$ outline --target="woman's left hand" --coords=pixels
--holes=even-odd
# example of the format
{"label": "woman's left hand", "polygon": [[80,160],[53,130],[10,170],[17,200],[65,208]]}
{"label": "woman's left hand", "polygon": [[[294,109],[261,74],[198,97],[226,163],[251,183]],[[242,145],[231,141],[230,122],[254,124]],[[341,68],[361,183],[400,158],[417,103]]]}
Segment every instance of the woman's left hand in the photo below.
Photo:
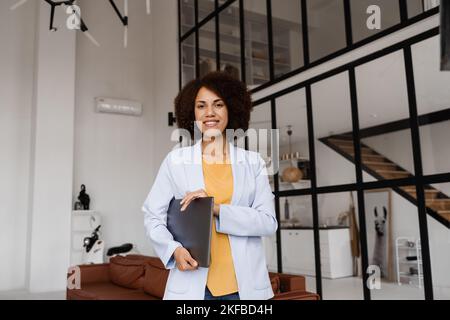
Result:
{"label": "woman's left hand", "polygon": [[[205,190],[201,189],[198,190],[193,192],[188,192],[181,201],[180,203],[182,206],[180,210],[183,211],[187,208],[190,203],[197,198],[200,198],[209,197]],[[218,216],[219,210],[219,205],[214,204],[214,215]]]}

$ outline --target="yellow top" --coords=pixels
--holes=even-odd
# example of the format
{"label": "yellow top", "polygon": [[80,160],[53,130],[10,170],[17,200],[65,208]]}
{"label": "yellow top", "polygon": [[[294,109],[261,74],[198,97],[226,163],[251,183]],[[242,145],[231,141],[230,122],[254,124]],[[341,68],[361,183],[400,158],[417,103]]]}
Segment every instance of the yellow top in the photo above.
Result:
{"label": "yellow top", "polygon": [[[238,288],[230,245],[228,235],[216,231],[215,219],[213,219],[211,242],[211,259],[207,282],[207,286],[214,296],[221,296],[237,292]],[[214,197],[215,204],[230,204],[233,192],[233,181],[232,168],[230,164],[214,163],[209,163],[203,159],[203,172],[204,176],[205,190],[208,196]]]}

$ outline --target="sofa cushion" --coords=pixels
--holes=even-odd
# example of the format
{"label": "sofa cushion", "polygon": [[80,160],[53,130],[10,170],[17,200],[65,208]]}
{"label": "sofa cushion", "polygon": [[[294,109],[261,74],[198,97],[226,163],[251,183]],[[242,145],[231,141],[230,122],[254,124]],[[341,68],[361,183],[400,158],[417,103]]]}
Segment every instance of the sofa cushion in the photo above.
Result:
{"label": "sofa cushion", "polygon": [[130,289],[118,286],[111,283],[90,283],[85,285],[79,290],[68,290],[67,298],[71,300],[158,300],[158,298],[151,296],[146,293],[141,289]]}
{"label": "sofa cushion", "polygon": [[143,290],[148,294],[156,297],[162,299],[164,295],[166,285],[169,274],[169,270],[165,269],[160,261],[160,263],[153,261],[149,261],[145,266],[145,270],[144,285]]}
{"label": "sofa cushion", "polygon": [[145,269],[144,270],[145,261],[141,259],[119,256],[115,256],[110,259],[109,275],[110,275],[111,282],[119,286],[131,289],[135,289],[142,288],[143,284]]}
{"label": "sofa cushion", "polygon": [[300,290],[296,290],[296,291],[285,292],[283,293],[277,294],[272,298],[269,300],[320,300],[320,296],[314,293]]}
{"label": "sofa cushion", "polygon": [[276,294],[280,293],[280,279],[278,275],[272,275],[271,273],[270,277],[271,285],[272,285],[273,293]]}

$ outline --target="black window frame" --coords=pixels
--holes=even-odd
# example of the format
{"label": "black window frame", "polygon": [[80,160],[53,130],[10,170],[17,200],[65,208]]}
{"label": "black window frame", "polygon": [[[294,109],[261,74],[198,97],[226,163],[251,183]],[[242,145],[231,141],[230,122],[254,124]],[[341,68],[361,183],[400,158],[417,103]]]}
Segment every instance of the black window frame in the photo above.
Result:
{"label": "black window frame", "polygon": [[[315,1],[313,0],[299,0],[302,11],[299,19],[302,23],[302,36],[304,61],[302,66],[275,78],[274,67],[272,18],[271,12],[267,12],[268,27],[269,57],[270,80],[251,90],[251,93],[255,93],[300,73],[336,58],[348,52],[356,49],[374,41],[439,13],[439,7],[436,7],[412,17],[408,17],[408,5],[407,0],[397,0],[399,4],[400,22],[388,28],[354,43],[353,36],[351,16],[351,2],[348,0],[338,0],[343,2],[345,23],[346,43],[345,47],[321,58],[317,60],[311,61],[309,50],[309,40],[307,26],[308,17],[307,10],[307,1]],[[243,0],[228,0],[220,6],[218,0],[215,0],[215,10],[208,15],[201,21],[198,20],[198,0],[194,0],[195,11],[195,25],[182,35],[181,14],[181,0],[178,0],[178,16],[179,66],[179,89],[182,89],[182,60],[181,43],[192,34],[195,33],[196,41],[196,47],[198,50],[198,35],[200,28],[212,19],[216,18],[216,31],[217,55],[219,55],[220,32],[219,31],[219,14],[230,6],[235,3],[239,4],[240,22],[241,54],[241,79],[246,79],[245,68],[245,37]],[[272,0],[265,0],[268,11],[272,6]],[[199,57],[197,49],[197,78],[199,70],[198,65]],[[218,56],[217,63],[217,69],[220,65],[220,61]]]}

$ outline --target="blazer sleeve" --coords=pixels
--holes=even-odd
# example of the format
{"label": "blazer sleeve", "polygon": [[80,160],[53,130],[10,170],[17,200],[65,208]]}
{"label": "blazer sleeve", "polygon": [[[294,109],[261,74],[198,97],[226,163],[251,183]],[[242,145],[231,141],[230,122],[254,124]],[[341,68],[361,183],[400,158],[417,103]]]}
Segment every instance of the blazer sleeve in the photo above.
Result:
{"label": "blazer sleeve", "polygon": [[180,242],[175,241],[172,235],[167,228],[167,212],[171,199],[174,197],[169,167],[168,155],[162,163],[154,183],[143,205],[142,209],[144,213],[144,224],[147,236],[155,249],[156,253],[163,263],[167,270],[175,267],[175,261],[173,254],[176,248],[182,246]]}
{"label": "blazer sleeve", "polygon": [[220,205],[219,217],[215,219],[217,232],[238,236],[269,236],[276,232],[278,225],[274,208],[274,196],[271,189],[264,160],[258,155],[259,160],[257,166],[254,179],[256,180],[255,189],[255,197],[251,207],[224,204],[226,205]]}

